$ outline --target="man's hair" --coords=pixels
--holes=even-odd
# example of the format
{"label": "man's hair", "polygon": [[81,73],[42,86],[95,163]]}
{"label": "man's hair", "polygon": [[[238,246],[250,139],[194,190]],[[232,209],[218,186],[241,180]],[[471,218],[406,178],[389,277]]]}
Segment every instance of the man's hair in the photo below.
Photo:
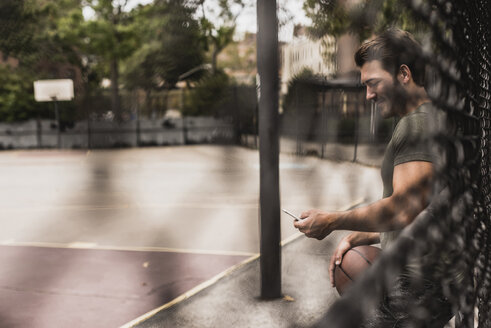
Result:
{"label": "man's hair", "polygon": [[355,61],[357,66],[361,68],[365,63],[374,60],[379,60],[383,68],[394,76],[396,75],[401,65],[406,64],[411,71],[413,79],[417,85],[423,86],[425,81],[425,64],[422,58],[422,50],[421,46],[410,33],[396,28],[391,28],[372,39],[363,43],[355,54]]}

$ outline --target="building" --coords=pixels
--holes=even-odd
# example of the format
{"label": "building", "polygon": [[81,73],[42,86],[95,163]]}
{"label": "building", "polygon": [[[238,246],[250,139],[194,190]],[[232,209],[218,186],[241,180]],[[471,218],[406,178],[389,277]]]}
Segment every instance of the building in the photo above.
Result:
{"label": "building", "polygon": [[306,27],[298,25],[294,27],[294,33],[293,40],[289,43],[283,45],[281,53],[281,91],[283,94],[287,92],[288,84],[294,77],[306,69],[317,75],[331,77],[335,75],[337,71],[337,63],[336,59],[337,49],[336,39],[331,36],[326,36],[318,40],[313,40],[308,37],[306,31]]}
{"label": "building", "polygon": [[257,72],[256,61],[256,33],[245,33],[244,37],[240,41],[235,41],[228,45],[218,56],[218,66],[222,69],[239,84],[254,85]]}
{"label": "building", "polygon": [[337,70],[335,76],[340,79],[358,80],[359,75],[359,71],[354,60],[354,55],[360,45],[360,42],[357,36],[349,33],[346,33],[337,38],[336,44],[337,46],[336,60],[337,64]]}
{"label": "building", "polygon": [[306,27],[298,25],[294,28],[293,41],[282,46],[281,91],[284,95],[287,92],[288,84],[294,77],[306,69],[310,70],[313,74],[323,76],[327,78],[333,78],[347,80],[358,80],[359,73],[354,61],[354,54],[360,43],[357,37],[348,33],[336,38],[332,36],[325,36],[318,40],[310,39],[307,35]]}

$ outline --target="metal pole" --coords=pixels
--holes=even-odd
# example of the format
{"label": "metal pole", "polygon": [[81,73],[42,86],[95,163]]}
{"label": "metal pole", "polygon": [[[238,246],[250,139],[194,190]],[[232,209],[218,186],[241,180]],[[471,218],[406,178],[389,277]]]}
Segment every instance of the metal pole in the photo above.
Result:
{"label": "metal pole", "polygon": [[87,125],[87,149],[91,150],[91,131],[90,116],[90,112],[89,107],[86,100],[85,102],[84,100],[84,105],[86,109]]}
{"label": "metal pole", "polygon": [[139,98],[137,93],[136,95],[136,135],[136,143],[137,147],[140,147],[141,143],[141,138],[140,123],[140,119],[139,102]]}
{"label": "metal pole", "polygon": [[61,147],[61,137],[60,122],[60,118],[59,113],[58,104],[55,97],[54,101],[55,113],[55,117],[57,124],[57,148],[60,149]]}
{"label": "metal pole", "polygon": [[300,130],[300,116],[298,96],[298,91],[299,85],[300,84],[296,83],[294,88],[294,95],[295,99],[294,102],[295,106],[296,124],[296,155],[299,156],[301,155],[301,151]]}
{"label": "metal pole", "polygon": [[[335,90],[331,90],[330,95],[331,99],[330,104],[329,116],[328,123],[331,117],[332,118],[333,118],[335,124],[339,124],[339,108],[335,110]],[[335,133],[333,134],[331,139],[331,132],[328,128],[328,139],[336,143],[338,142],[339,133],[340,133],[338,129],[335,129]],[[334,115],[332,114],[335,113]]]}
{"label": "metal pole", "polygon": [[188,144],[188,133],[187,129],[186,116],[182,116],[182,124],[183,140],[183,144],[186,145]]}
{"label": "metal pole", "polygon": [[241,145],[241,139],[242,135],[241,130],[241,124],[239,108],[238,93],[238,88],[235,84],[232,88],[233,94],[233,106],[234,110],[233,111],[234,133],[233,139],[234,144],[239,145]]}
{"label": "metal pole", "polygon": [[327,116],[325,103],[326,101],[326,91],[322,90],[321,108],[321,112],[322,118],[321,123],[322,121],[321,128],[322,126],[321,136],[322,140],[321,151],[321,158],[325,158],[325,151],[327,139]]}
{"label": "metal pole", "polygon": [[359,110],[358,106],[359,106],[358,96],[356,97],[355,110],[355,142],[354,149],[353,162],[356,162],[357,158],[357,153],[359,134],[358,136],[359,130]]}
{"label": "metal pole", "polygon": [[260,158],[260,236],[261,298],[266,299],[277,298],[281,297],[281,273],[280,220],[279,173],[279,116],[278,112],[279,72],[278,26],[276,8],[276,0],[257,0],[257,20],[258,24],[257,45],[257,63],[259,79],[259,126]]}
{"label": "metal pole", "polygon": [[258,149],[258,123],[259,111],[259,107],[258,103],[256,103],[255,110],[254,119],[253,117],[254,131],[254,148],[257,149]]}
{"label": "metal pole", "polygon": [[42,126],[39,116],[36,121],[36,128],[37,144],[38,148],[42,148]]}

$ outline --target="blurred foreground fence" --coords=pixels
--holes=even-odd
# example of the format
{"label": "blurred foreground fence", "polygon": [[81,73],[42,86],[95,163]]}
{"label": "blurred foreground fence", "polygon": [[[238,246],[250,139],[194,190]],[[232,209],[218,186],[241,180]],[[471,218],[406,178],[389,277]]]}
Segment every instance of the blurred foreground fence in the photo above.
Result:
{"label": "blurred foreground fence", "polygon": [[[370,320],[377,319],[374,312],[387,297],[406,265],[417,260],[422,277],[411,277],[410,287],[421,288],[428,279],[434,281],[442,291],[456,316],[455,327],[491,327],[491,190],[490,185],[491,73],[491,28],[490,23],[491,3],[487,0],[420,1],[406,0],[401,2],[408,10],[413,20],[425,28],[427,36],[419,59],[426,63],[432,80],[427,89],[433,103],[447,113],[447,130],[436,137],[437,151],[443,155],[441,160],[435,163],[437,195],[433,198],[430,205],[406,228],[395,242],[353,287],[342,298],[329,308],[326,315],[315,327],[345,328],[350,327],[371,327]],[[402,326],[398,316],[390,327],[436,327],[433,317],[439,312],[434,306],[439,294],[428,289],[421,299],[407,299],[404,307],[405,321]],[[376,22],[376,15],[383,9],[384,1],[375,0],[368,3],[359,22]],[[380,324],[372,327],[387,327]],[[462,275],[455,279],[457,273]]]}

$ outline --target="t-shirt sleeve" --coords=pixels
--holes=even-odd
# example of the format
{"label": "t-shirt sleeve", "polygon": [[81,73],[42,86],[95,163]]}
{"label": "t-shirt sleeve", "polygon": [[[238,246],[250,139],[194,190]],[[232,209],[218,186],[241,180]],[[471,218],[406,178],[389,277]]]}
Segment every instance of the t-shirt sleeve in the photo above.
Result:
{"label": "t-shirt sleeve", "polygon": [[421,114],[410,115],[401,119],[396,128],[393,135],[394,145],[394,166],[404,163],[414,161],[422,161],[433,162],[434,157],[430,149],[430,133],[426,118],[426,114],[421,113]]}

